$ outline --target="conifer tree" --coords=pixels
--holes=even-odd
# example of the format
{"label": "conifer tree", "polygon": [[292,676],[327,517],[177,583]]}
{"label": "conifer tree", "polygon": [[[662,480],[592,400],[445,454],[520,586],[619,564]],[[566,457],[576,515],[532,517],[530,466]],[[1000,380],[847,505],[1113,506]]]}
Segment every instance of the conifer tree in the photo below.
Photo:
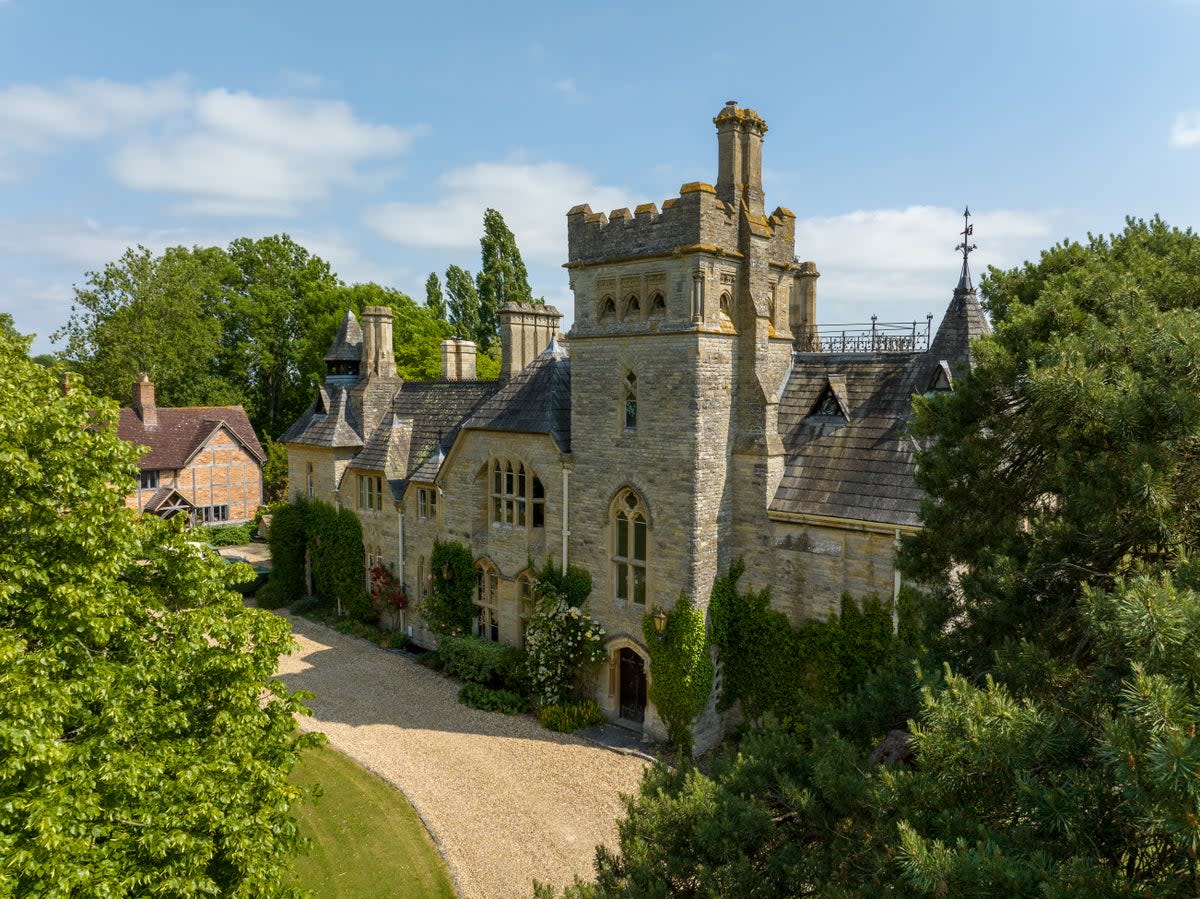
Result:
{"label": "conifer tree", "polygon": [[468,271],[452,264],[446,271],[446,285],[447,305],[450,323],[457,336],[479,342],[480,330],[480,302],[474,281]]}

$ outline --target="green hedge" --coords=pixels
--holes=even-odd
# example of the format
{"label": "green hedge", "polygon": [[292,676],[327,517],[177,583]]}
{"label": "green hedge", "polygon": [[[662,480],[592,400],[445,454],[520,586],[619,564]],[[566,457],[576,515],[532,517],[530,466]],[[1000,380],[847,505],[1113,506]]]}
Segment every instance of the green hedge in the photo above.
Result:
{"label": "green hedge", "polygon": [[277,506],[272,511],[272,518],[268,536],[268,543],[272,558],[272,570],[267,584],[258,592],[257,599],[259,605],[268,608],[281,608],[306,596],[305,571],[305,560],[307,548],[309,520],[309,500],[301,499],[294,503]]}
{"label": "green hedge", "polygon": [[375,622],[376,615],[363,584],[364,557],[361,524],[349,509],[338,510],[325,502],[300,499],[295,502],[274,508],[268,542],[272,553],[272,571],[269,581],[258,594],[259,604],[270,609],[287,605],[306,595],[305,558],[310,557],[315,592],[323,601],[340,602],[348,615],[366,623]]}
{"label": "green hedge", "polygon": [[459,702],[470,707],[488,711],[500,712],[513,715],[526,711],[529,703],[523,696],[507,690],[490,688],[476,683],[466,683],[460,690],[458,696]]}
{"label": "green hedge", "polygon": [[246,544],[251,542],[258,526],[253,520],[239,524],[202,526],[195,530],[197,538],[214,546],[229,546]]}
{"label": "green hedge", "polygon": [[524,667],[524,654],[517,648],[476,637],[446,637],[439,639],[438,652],[445,672],[468,682],[489,686],[512,688],[519,685],[520,673]]}

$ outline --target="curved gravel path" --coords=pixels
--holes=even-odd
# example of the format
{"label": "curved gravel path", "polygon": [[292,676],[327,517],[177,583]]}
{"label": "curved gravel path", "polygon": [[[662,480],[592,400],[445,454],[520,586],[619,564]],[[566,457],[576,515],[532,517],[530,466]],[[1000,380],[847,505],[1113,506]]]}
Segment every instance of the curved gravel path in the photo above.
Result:
{"label": "curved gravel path", "polygon": [[302,728],[325,732],[331,745],[397,786],[417,809],[444,855],[461,899],[513,899],[531,896],[533,878],[563,886],[576,874],[590,879],[596,844],[616,845],[616,819],[624,812],[619,795],[636,793],[646,762],[541,728],[530,716],[510,716],[471,709],[457,702],[458,684],[403,657],[304,619],[283,614],[291,623],[300,650],[280,659],[280,675],[290,688],[312,691],[311,715],[300,718]]}

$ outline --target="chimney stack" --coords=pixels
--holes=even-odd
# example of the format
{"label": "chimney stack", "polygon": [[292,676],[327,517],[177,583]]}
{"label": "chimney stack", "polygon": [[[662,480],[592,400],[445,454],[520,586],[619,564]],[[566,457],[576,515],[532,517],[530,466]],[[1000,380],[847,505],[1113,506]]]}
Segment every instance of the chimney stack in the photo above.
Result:
{"label": "chimney stack", "polygon": [[764,194],[762,186],[762,168],[761,164],[763,137],[768,129],[764,120],[752,109],[738,108],[736,101],[729,100],[713,120],[718,132],[718,178],[716,188],[718,198],[737,206],[742,200],[746,202],[750,213],[760,216],[764,214]]}
{"label": "chimney stack", "polygon": [[444,380],[453,381],[476,380],[476,344],[469,340],[457,338],[445,339],[441,344],[442,376]]}
{"label": "chimney stack", "polygon": [[562,315],[554,306],[510,303],[504,305],[498,312],[502,354],[500,376],[502,382],[508,381],[543,352],[558,333]]}
{"label": "chimney stack", "polygon": [[366,306],[363,310],[362,332],[363,336],[361,374],[367,378],[376,377],[391,378],[396,376],[392,333],[393,313],[388,306]]}
{"label": "chimney stack", "polygon": [[157,415],[155,399],[155,388],[147,373],[141,371],[134,385],[133,394],[133,408],[143,423],[144,427],[152,428],[157,426]]}
{"label": "chimney stack", "polygon": [[789,313],[794,340],[798,343],[802,352],[817,351],[816,281],[820,276],[814,261],[801,262],[795,276],[794,287],[791,293]]}

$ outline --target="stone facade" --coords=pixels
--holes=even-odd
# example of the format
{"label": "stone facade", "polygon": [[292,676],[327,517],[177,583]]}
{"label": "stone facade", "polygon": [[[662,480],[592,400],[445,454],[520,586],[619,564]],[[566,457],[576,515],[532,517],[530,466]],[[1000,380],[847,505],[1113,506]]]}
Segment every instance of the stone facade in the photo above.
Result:
{"label": "stone facade", "polygon": [[[642,633],[645,613],[672,606],[682,591],[706,606],[714,580],[739,557],[746,562],[745,587],[770,587],[774,604],[796,622],[828,614],[843,595],[892,597],[900,584],[893,560],[897,536],[918,526],[912,440],[903,432],[913,393],[941,388],[931,374],[961,364],[971,337],[987,327],[968,284],[962,282],[933,347],[956,349],[949,361],[909,346],[907,352],[823,353],[816,333],[816,264],[796,261],[794,215],[782,207],[765,214],[760,158],[767,124],[754,112],[729,103],[717,114],[718,166],[716,185],[692,182],[665,203],[596,214],[584,204],[567,213],[568,269],[576,309],[567,352],[558,335],[559,314],[551,307],[508,305],[499,310],[503,363],[500,383],[471,382],[462,341],[446,342],[443,383],[402,384],[393,376],[385,310],[370,310],[360,339],[351,315],[327,356],[331,372],[313,406],[288,433],[291,490],[355,507],[363,523],[366,552],[399,573],[410,596],[420,599],[430,584],[429,558],[436,538],[470,545],[479,569],[480,635],[521,646],[530,570],[547,560],[584,567],[594,579],[590,607],[607,631],[609,663],[598,675],[593,690],[607,716],[636,721],[653,737],[663,737],[662,723],[643,695],[653,677]],[[362,508],[354,485],[359,477],[381,477],[387,486],[383,508]],[[722,725],[712,703],[695,728],[700,751],[718,737]],[[431,646],[435,638],[412,613],[403,622],[415,640]]]}

